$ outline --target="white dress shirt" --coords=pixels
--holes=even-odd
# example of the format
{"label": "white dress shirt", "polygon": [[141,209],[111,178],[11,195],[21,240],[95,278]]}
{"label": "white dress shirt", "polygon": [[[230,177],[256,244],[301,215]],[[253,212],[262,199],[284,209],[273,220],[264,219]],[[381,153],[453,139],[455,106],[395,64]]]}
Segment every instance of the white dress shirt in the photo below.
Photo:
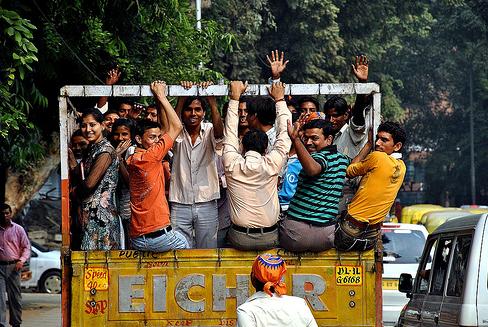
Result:
{"label": "white dress shirt", "polygon": [[254,294],[244,303],[237,308],[237,327],[272,327],[276,326],[311,327],[316,327],[317,324],[305,300],[299,297],[285,295],[281,296],[275,295],[271,296],[261,291]]}

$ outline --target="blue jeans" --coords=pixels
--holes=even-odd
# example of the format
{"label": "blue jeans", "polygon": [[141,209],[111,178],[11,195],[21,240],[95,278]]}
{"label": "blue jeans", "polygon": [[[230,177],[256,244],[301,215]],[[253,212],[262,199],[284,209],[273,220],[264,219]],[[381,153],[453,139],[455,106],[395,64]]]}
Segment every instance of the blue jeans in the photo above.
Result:
{"label": "blue jeans", "polygon": [[190,247],[186,239],[181,233],[177,231],[172,230],[158,237],[153,238],[142,236],[137,237],[131,240],[132,249],[142,251],[161,252],[165,252],[170,250],[181,249],[186,249]]}
{"label": "blue jeans", "polygon": [[171,214],[170,214],[172,225],[176,230],[181,232],[185,236],[192,248],[217,248],[218,216],[217,200],[206,202],[189,205],[172,202],[171,205]]}

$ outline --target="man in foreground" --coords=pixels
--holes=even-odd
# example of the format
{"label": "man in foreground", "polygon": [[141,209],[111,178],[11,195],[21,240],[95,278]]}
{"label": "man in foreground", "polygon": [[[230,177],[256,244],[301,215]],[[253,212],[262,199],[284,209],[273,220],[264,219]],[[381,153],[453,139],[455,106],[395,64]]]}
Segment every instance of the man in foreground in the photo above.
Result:
{"label": "man in foreground", "polygon": [[282,278],[286,271],[286,265],[283,259],[278,255],[265,254],[257,256],[252,266],[251,279],[252,284],[256,291],[248,300],[237,308],[237,327],[255,327],[294,326],[313,327],[317,325],[311,312],[304,299],[298,297],[285,295],[287,290],[286,284],[282,282]]}
{"label": "man in foreground", "polygon": [[[22,313],[21,293],[20,284],[21,270],[24,264],[30,257],[30,243],[23,227],[13,222],[12,223],[11,207],[4,203],[1,205],[0,218],[0,327],[7,327],[6,314],[7,307],[5,294],[7,294],[9,303],[9,322],[11,326],[16,327],[21,326],[22,321],[21,317]],[[7,210],[10,214],[6,215]]]}
{"label": "man in foreground", "polygon": [[380,228],[403,182],[406,170],[405,164],[401,159],[400,151],[406,139],[406,134],[404,130],[399,124],[392,122],[384,122],[378,128],[374,152],[369,153],[373,145],[372,134],[368,138],[368,142],[354,159],[347,169],[347,178],[362,176],[358,191],[336,225],[335,240],[335,245],[338,250],[346,251],[355,250],[365,250],[373,248],[381,232]]}

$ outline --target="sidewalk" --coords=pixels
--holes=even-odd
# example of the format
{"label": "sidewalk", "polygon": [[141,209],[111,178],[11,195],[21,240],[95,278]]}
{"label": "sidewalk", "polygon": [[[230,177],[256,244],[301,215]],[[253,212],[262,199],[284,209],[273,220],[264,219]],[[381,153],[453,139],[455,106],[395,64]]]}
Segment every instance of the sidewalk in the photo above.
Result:
{"label": "sidewalk", "polygon": [[21,327],[61,327],[61,294],[22,293],[23,308],[22,317],[23,322]]}

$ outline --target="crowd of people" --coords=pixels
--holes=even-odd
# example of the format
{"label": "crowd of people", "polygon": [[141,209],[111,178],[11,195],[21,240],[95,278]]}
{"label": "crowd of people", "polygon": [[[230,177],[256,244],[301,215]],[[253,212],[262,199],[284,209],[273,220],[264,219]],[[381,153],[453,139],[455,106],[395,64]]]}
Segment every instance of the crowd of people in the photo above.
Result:
{"label": "crowd of people", "polygon": [[[74,249],[95,250],[130,249],[159,252],[174,249],[232,247],[244,250],[262,250],[278,247],[295,252],[322,251],[335,247],[342,251],[370,249],[374,246],[382,224],[402,184],[406,169],[401,157],[401,150],[406,140],[405,130],[398,124],[390,121],[381,123],[374,140],[371,124],[365,117],[371,107],[369,95],[357,95],[354,104],[349,105],[344,98],[336,95],[328,97],[321,108],[318,99],[310,96],[296,97],[285,96],[285,84],[280,80],[288,62],[284,60],[284,54],[274,50],[268,58],[271,69],[269,96],[244,96],[248,84],[233,80],[229,86],[229,100],[220,111],[216,97],[179,97],[174,109],[167,97],[167,86],[162,80],[151,83],[154,105],[145,106],[124,100],[112,104],[106,97],[100,98],[95,108],[84,110],[80,118],[80,129],[74,132],[70,139],[69,160],[71,193],[72,243]],[[367,57],[358,56],[351,70],[359,82],[367,82],[369,70]],[[106,83],[110,85],[117,83],[121,73],[115,68],[108,73]],[[192,87],[193,82],[181,82],[185,88]],[[199,85],[206,88],[210,84],[206,82]]]}

